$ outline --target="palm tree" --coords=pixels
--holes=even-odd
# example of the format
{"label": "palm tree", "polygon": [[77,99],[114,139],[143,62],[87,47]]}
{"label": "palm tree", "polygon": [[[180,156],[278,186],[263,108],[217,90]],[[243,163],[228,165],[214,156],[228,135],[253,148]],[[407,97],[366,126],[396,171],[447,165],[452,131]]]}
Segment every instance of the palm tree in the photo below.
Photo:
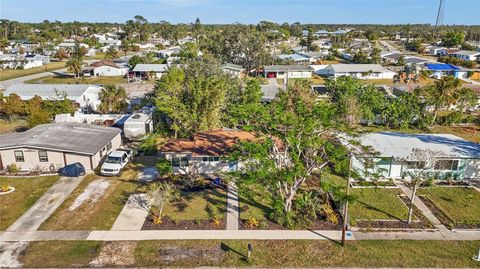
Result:
{"label": "palm tree", "polygon": [[81,72],[82,70],[83,61],[80,58],[76,57],[72,57],[66,62],[66,66],[69,72],[75,73],[74,74],[75,78],[77,78]]}
{"label": "palm tree", "polygon": [[117,86],[113,85],[105,85],[105,86],[100,93],[99,96],[101,103],[99,108],[102,112],[107,113],[105,112],[118,113],[124,111],[128,105],[126,101],[127,97],[126,90],[122,87]]}
{"label": "palm tree", "polygon": [[116,49],[114,48],[116,47],[110,46],[106,52],[106,53],[104,57],[105,60],[112,60],[118,57],[118,53]]}

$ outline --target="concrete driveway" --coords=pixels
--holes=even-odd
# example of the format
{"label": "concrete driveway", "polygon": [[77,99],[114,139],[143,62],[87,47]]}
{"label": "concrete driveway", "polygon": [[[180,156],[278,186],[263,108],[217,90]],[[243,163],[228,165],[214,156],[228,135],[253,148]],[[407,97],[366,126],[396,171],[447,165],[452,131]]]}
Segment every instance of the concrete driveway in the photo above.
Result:
{"label": "concrete driveway", "polygon": [[28,210],[7,229],[7,231],[35,231],[65,200],[78,185],[83,180],[84,176],[80,177],[61,177],[53,186],[49,188],[47,192]]}

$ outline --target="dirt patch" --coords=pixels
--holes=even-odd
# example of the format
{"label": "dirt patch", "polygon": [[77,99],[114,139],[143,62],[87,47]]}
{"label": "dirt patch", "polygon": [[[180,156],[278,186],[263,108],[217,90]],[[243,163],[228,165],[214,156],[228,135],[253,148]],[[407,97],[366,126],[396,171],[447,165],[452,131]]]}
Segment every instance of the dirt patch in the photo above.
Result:
{"label": "dirt patch", "polygon": [[137,241],[127,241],[123,242],[107,242],[102,248],[99,255],[88,265],[95,267],[118,266],[131,266],[135,264],[134,252],[137,245]]}
{"label": "dirt patch", "polygon": [[89,184],[85,189],[76,199],[69,208],[70,212],[76,209],[81,206],[84,202],[89,201],[91,202],[89,203],[94,203],[104,194],[105,190],[109,187],[110,183],[108,180],[104,179],[98,179],[89,183]]}
{"label": "dirt patch", "polygon": [[26,248],[28,246],[28,242],[2,242],[0,245],[0,268],[4,268],[5,267],[9,268],[12,267],[12,268],[21,267],[22,265],[18,260],[18,259],[21,254]]}
{"label": "dirt patch", "polygon": [[432,212],[440,221],[443,224],[448,228],[451,229],[480,229],[480,224],[468,224],[455,222],[455,221],[451,219],[440,209],[426,196],[420,195],[422,196],[418,196],[422,201]]}
{"label": "dirt patch", "polygon": [[201,263],[213,263],[223,261],[225,253],[220,246],[212,248],[197,248],[176,246],[168,245],[168,244],[159,248],[157,259],[165,264],[176,263],[183,261],[192,260],[199,260],[204,261]]}
{"label": "dirt patch", "polygon": [[142,230],[224,230],[226,227],[226,223],[225,219],[221,221],[221,225],[214,225],[211,220],[191,220],[175,221],[166,216],[162,218],[162,224],[153,224],[153,219],[150,214],[146,219],[142,227]]}
{"label": "dirt patch", "polygon": [[[247,220],[241,219],[239,224],[240,229],[249,230],[291,230],[279,224],[268,219],[260,220],[258,227],[247,227]],[[338,224],[326,221],[325,219],[321,218],[315,221],[307,227],[300,227],[292,229],[294,230],[341,230],[341,217],[337,216],[340,223]]]}

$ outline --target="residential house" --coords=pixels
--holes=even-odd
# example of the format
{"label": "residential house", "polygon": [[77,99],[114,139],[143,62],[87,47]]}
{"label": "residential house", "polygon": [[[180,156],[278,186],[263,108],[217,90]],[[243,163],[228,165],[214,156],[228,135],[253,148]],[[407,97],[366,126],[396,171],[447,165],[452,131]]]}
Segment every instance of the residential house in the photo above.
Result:
{"label": "residential house", "polygon": [[64,97],[75,103],[80,110],[89,111],[96,111],[101,102],[99,98],[99,94],[104,87],[90,84],[17,84],[8,87],[4,92],[4,96],[7,96],[13,93],[17,94],[22,100],[29,100],[37,96],[41,97],[44,100],[58,100]]}
{"label": "residential house", "polygon": [[229,63],[224,63],[226,64],[221,65],[221,69],[227,74],[231,75],[231,76],[240,78],[244,70],[242,66]]}
{"label": "residential house", "polygon": [[446,53],[447,48],[446,47],[436,46],[431,46],[429,49],[429,54],[434,55],[445,55]]}
{"label": "residential house", "polygon": [[336,78],[342,76],[347,76],[359,79],[393,79],[396,73],[386,69],[378,64],[332,64],[325,69],[325,73],[329,76]]}
{"label": "residential house", "polygon": [[234,151],[236,144],[240,141],[254,141],[256,138],[254,134],[249,132],[237,130],[219,130],[215,131],[208,131],[195,134],[192,139],[172,139],[162,146],[161,151],[164,158],[172,163],[174,173],[184,174],[193,169],[202,174],[221,172],[232,172],[236,171],[242,167],[241,163],[230,161],[228,157]]}
{"label": "residential house", "polygon": [[299,54],[281,54],[276,57],[284,61],[291,61],[296,64],[306,64],[310,62],[310,59]]}
{"label": "residential house", "polygon": [[462,67],[455,66],[450,64],[438,63],[432,63],[430,64],[425,64],[426,69],[432,72],[432,76],[435,78],[439,79],[445,76],[453,76],[457,78],[467,78],[468,76],[468,71],[471,69],[467,69]]}
{"label": "residential house", "polygon": [[473,51],[461,50],[451,53],[449,53],[449,56],[457,58],[462,60],[469,61],[479,61],[480,59],[480,52],[478,51]]}
{"label": "residential house", "polygon": [[[362,146],[370,147],[377,153],[375,157],[355,156],[352,163],[354,170],[365,177],[374,172],[380,172],[383,177],[397,179],[408,178],[409,173],[412,169],[414,163],[424,161],[410,158],[413,149],[417,149],[424,150],[429,149],[441,152],[443,156],[438,156],[440,160],[435,165],[434,173],[437,174],[437,179],[444,179],[449,177],[461,180],[480,179],[480,145],[463,139],[450,134],[409,134],[390,132],[380,132],[378,133],[370,133],[360,136],[359,141]],[[375,164],[373,168],[365,168],[365,157]]]}
{"label": "residential house", "polygon": [[38,54],[5,54],[0,56],[0,67],[3,69],[28,69],[42,66],[50,62],[49,56],[45,56]]}
{"label": "residential house", "polygon": [[312,76],[313,69],[312,68],[308,66],[298,65],[272,65],[268,66],[264,66],[264,76],[267,78],[281,78],[279,79],[288,78],[311,78]]}
{"label": "residential house", "polygon": [[87,171],[92,171],[99,165],[103,158],[111,152],[117,149],[122,145],[121,130],[117,128],[75,123],[55,123],[39,125],[24,132],[0,135],[0,170],[6,169],[10,165],[15,164],[22,171],[34,171],[55,172],[60,168],[66,165],[78,162],[82,164]]}
{"label": "residential house", "polygon": [[128,66],[124,64],[118,64],[112,61],[108,60],[103,60],[101,61],[95,62],[91,64],[91,65],[84,69],[84,71],[88,72],[92,76],[124,76],[128,71]]}
{"label": "residential house", "polygon": [[156,79],[159,79],[168,69],[168,65],[166,64],[137,64],[132,71],[134,72],[135,76],[144,78],[148,78],[152,77]]}

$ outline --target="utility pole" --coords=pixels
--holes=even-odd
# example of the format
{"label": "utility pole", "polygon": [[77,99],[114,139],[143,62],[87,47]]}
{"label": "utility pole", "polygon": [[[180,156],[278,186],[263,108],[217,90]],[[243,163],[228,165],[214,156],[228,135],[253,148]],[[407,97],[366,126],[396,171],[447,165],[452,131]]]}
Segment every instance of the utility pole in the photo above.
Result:
{"label": "utility pole", "polygon": [[445,6],[445,0],[440,0],[440,2],[437,15],[436,24],[435,26],[437,27],[442,25],[443,23],[444,14]]}
{"label": "utility pole", "polygon": [[349,167],[347,181],[347,187],[346,192],[344,209],[343,216],[342,238],[342,243],[341,241],[342,246],[344,246],[346,242],[346,236],[348,221],[348,200],[350,191],[350,187],[352,164],[352,155],[350,152],[349,157]]}

